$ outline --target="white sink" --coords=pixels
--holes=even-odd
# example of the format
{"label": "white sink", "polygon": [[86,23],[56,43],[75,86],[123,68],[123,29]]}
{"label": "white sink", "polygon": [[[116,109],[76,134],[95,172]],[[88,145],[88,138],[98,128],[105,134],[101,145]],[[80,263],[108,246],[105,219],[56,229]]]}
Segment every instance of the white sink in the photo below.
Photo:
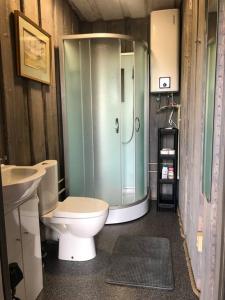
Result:
{"label": "white sink", "polygon": [[5,213],[6,213],[19,206],[28,199],[35,193],[43,175],[45,174],[45,169],[38,166],[6,166],[1,167],[2,180],[3,190],[3,197]]}

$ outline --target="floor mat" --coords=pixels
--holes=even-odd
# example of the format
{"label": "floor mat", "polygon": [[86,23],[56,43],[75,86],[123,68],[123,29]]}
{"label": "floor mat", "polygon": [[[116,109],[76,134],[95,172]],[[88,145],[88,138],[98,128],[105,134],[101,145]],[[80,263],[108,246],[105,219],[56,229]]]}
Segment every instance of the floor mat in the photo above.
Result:
{"label": "floor mat", "polygon": [[126,285],[140,287],[163,289],[170,290],[174,290],[174,283],[172,267],[171,252],[170,243],[168,239],[164,238],[141,236],[135,236],[121,235],[117,240],[112,253],[110,265],[106,273],[105,282],[113,284]]}

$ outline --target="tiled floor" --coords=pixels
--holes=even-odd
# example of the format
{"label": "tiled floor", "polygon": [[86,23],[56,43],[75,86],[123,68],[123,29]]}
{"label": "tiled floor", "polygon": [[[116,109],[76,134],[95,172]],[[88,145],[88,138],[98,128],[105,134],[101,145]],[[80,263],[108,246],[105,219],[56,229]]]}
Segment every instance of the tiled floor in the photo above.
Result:
{"label": "tiled floor", "polygon": [[[44,275],[44,288],[38,300],[68,300],[72,299],[87,300],[143,300],[147,299],[154,300],[174,300],[178,299],[185,300],[193,300],[198,298],[192,292],[189,278],[182,244],[182,240],[180,236],[177,216],[172,212],[156,212],[155,203],[153,203],[151,211],[145,216],[138,220],[124,224],[116,225],[106,225],[103,230],[96,238],[97,252],[96,258],[90,261],[84,262],[69,262],[57,260],[57,244],[48,244],[48,255],[45,266]],[[164,237],[169,238],[171,243],[173,260],[173,268],[175,280],[175,287],[174,291],[168,291],[111,285],[104,282],[104,276],[115,241],[120,234],[141,235]]]}

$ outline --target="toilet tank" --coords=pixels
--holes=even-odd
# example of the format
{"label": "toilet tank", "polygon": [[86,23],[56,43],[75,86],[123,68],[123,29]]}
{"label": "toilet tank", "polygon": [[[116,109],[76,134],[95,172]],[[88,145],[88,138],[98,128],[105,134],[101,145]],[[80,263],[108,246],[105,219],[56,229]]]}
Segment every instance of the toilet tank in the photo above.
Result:
{"label": "toilet tank", "polygon": [[36,165],[42,167],[46,169],[46,174],[43,176],[38,188],[39,206],[39,212],[41,216],[46,214],[56,208],[58,201],[58,172],[57,161],[55,160],[46,160]]}

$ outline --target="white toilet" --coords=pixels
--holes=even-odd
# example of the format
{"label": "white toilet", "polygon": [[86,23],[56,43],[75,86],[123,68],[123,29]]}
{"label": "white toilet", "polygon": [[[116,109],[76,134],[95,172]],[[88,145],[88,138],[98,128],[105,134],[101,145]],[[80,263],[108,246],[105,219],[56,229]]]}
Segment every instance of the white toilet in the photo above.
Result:
{"label": "white toilet", "polygon": [[59,242],[59,247],[58,258],[62,260],[79,261],[84,261],[92,259],[96,256],[94,237],[103,227],[108,215],[109,206],[106,202],[94,198],[80,197],[68,197],[62,202],[58,202],[58,186],[57,165],[57,161],[53,160],[47,160],[38,164],[45,168],[46,172],[38,188],[39,204],[39,211],[41,220],[46,226],[51,228],[57,235]]}

